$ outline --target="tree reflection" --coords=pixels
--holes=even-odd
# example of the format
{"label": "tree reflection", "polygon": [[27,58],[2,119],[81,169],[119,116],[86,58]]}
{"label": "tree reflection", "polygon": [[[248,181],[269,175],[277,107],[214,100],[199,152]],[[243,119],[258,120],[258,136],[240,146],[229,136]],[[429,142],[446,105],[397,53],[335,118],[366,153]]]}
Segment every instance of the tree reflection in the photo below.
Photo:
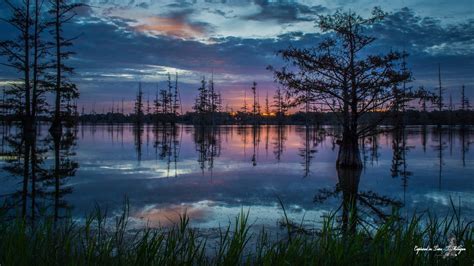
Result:
{"label": "tree reflection", "polygon": [[466,165],[466,153],[470,152],[469,151],[470,144],[470,140],[469,136],[470,136],[469,128],[463,126],[459,131],[461,146],[461,156],[463,167],[467,166]]}
{"label": "tree reflection", "polygon": [[310,171],[312,159],[314,158],[314,154],[317,152],[316,147],[322,140],[325,134],[324,132],[318,129],[318,127],[305,126],[303,136],[303,147],[299,148],[299,155],[303,160],[301,164],[303,168],[303,176],[306,177],[310,175]]}
{"label": "tree reflection", "polygon": [[75,152],[74,148],[76,144],[76,133],[75,128],[68,128],[61,134],[54,134],[52,137],[52,148],[54,160],[53,166],[49,174],[46,178],[46,184],[54,189],[48,193],[53,195],[54,201],[54,220],[56,221],[61,218],[65,217],[66,212],[72,207],[64,200],[64,196],[72,192],[72,188],[67,185],[67,178],[74,176],[79,166],[73,159]]}
{"label": "tree reflection", "polygon": [[261,127],[258,125],[253,125],[252,128],[252,140],[253,152],[251,162],[252,160],[252,165],[255,166],[257,165],[258,153],[259,149],[260,139]]}
{"label": "tree reflection", "polygon": [[211,174],[214,166],[214,161],[215,157],[219,157],[221,150],[221,128],[212,126],[211,127],[203,126],[194,126],[193,136],[195,145],[195,149],[198,154],[198,162],[203,173],[207,169],[211,171]]}
{"label": "tree reflection", "polygon": [[276,128],[276,132],[275,137],[273,143],[273,151],[275,158],[278,162],[280,162],[282,154],[283,154],[285,147],[285,141],[287,140],[286,127],[279,124]]}
{"label": "tree reflection", "polygon": [[333,197],[339,197],[342,193],[342,201],[337,210],[342,212],[339,220],[341,224],[341,230],[345,232],[354,233],[358,225],[364,228],[378,223],[385,222],[390,216],[387,209],[390,207],[400,208],[404,205],[400,201],[384,196],[380,195],[373,191],[359,191],[359,183],[362,171],[361,169],[343,169],[337,168],[338,182],[334,189],[320,189],[314,198],[314,202],[321,203]]}
{"label": "tree reflection", "polygon": [[[72,188],[67,186],[67,179],[75,175],[76,169],[80,166],[73,159],[75,154],[74,150],[77,132],[73,129],[67,127],[62,130],[65,132],[57,132],[55,134],[43,136],[41,126],[39,124],[35,134],[24,135],[22,130],[17,127],[7,131],[8,135],[2,137],[5,139],[3,150],[3,154],[6,159],[6,163],[3,169],[11,176],[21,178],[20,187],[16,192],[6,195],[1,195],[5,198],[6,208],[12,210],[20,209],[22,217],[27,218],[34,222],[39,214],[52,215],[55,221],[59,220],[70,207],[64,199],[64,196],[72,192]],[[52,209],[51,214],[45,211]]]}
{"label": "tree reflection", "polygon": [[442,178],[444,162],[444,151],[447,147],[447,145],[445,141],[444,143],[443,136],[443,127],[439,126],[433,128],[433,132],[435,137],[435,141],[436,143],[433,147],[436,152],[437,152],[438,162],[438,186],[440,190],[441,188],[442,182]]}
{"label": "tree reflection", "polygon": [[378,162],[379,156],[379,136],[381,133],[375,130],[373,130],[361,139],[362,144],[361,145],[363,162],[364,168],[367,164],[369,161],[371,166]]}
{"label": "tree reflection", "polygon": [[161,160],[166,162],[166,167],[167,177],[171,176],[170,175],[171,169],[171,163],[174,167],[174,177],[177,177],[178,173],[178,167],[177,165],[179,157],[180,145],[179,136],[180,138],[180,127],[175,124],[155,124],[153,129],[155,138],[153,146],[155,149],[155,155],[157,159]]}
{"label": "tree reflection", "polygon": [[402,185],[404,189],[404,200],[405,202],[406,189],[408,185],[408,178],[413,174],[409,171],[408,171],[406,154],[411,147],[407,146],[407,139],[406,141],[407,136],[405,127],[401,126],[392,131],[392,159],[390,171],[393,178],[401,177],[402,181]]}
{"label": "tree reflection", "polygon": [[140,164],[142,159],[142,149],[143,139],[142,141],[143,133],[143,124],[139,123],[137,123],[133,125],[133,131],[135,150],[137,158],[138,164]]}

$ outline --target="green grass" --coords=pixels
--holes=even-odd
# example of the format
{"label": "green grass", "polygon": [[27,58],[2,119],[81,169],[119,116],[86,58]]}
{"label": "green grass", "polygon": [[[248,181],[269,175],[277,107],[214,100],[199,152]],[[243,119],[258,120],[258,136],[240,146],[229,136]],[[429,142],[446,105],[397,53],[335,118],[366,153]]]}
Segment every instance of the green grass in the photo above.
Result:
{"label": "green grass", "polygon": [[[78,225],[69,218],[56,225],[51,219],[45,219],[32,225],[20,219],[0,223],[0,265],[201,265],[441,265],[474,265],[473,243],[474,229],[472,223],[463,221],[455,207],[452,214],[441,218],[426,213],[414,215],[408,220],[392,219],[375,229],[368,231],[363,230],[342,234],[334,215],[325,218],[321,228],[314,233],[308,231],[295,229],[285,212],[284,222],[287,226],[284,237],[277,239],[269,232],[262,228],[258,233],[251,233],[247,212],[242,211],[231,225],[219,230],[217,240],[204,237],[189,225],[189,218],[184,214],[178,223],[169,228],[151,229],[132,231],[127,229],[128,207],[125,207],[122,215],[114,219],[112,228],[104,226],[110,223],[100,211],[91,214],[84,224]],[[413,247],[439,246],[446,247],[453,236],[466,250],[455,257],[444,258],[435,252],[421,252],[417,255]]]}

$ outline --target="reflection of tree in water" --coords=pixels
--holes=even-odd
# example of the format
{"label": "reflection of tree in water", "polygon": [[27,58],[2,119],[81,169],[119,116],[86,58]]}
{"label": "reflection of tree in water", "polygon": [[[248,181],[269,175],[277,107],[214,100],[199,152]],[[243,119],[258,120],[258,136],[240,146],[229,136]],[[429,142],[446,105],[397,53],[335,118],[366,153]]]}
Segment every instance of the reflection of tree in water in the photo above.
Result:
{"label": "reflection of tree in water", "polygon": [[342,215],[340,216],[341,228],[342,232],[354,232],[358,225],[365,229],[369,226],[373,226],[374,224],[386,221],[389,217],[388,211],[389,207],[395,207],[399,208],[403,205],[400,201],[384,196],[378,194],[372,191],[359,191],[359,183],[362,169],[337,169],[338,181],[334,189],[320,189],[314,198],[314,202],[321,203],[332,197],[338,197],[342,192],[342,202],[337,209],[337,212],[342,211]]}
{"label": "reflection of tree in water", "polygon": [[180,147],[180,143],[179,139],[180,135],[180,127],[174,124],[155,124],[153,129],[155,138],[153,147],[155,148],[155,154],[157,159],[162,160],[166,162],[167,172],[167,177],[170,177],[171,165],[173,162],[174,168],[174,176],[177,177],[178,171],[177,162],[178,162]]}
{"label": "reflection of tree in water", "polygon": [[261,139],[261,127],[258,125],[253,125],[252,128],[252,140],[253,152],[251,162],[252,160],[252,165],[255,166],[257,165],[258,154],[260,141]]}
{"label": "reflection of tree in water", "polygon": [[470,143],[470,135],[469,128],[462,126],[459,131],[461,146],[461,157],[463,165],[464,168],[466,165],[466,153],[470,152],[469,151]]}
{"label": "reflection of tree in water", "polygon": [[402,185],[404,189],[404,198],[405,200],[405,195],[408,184],[408,179],[412,174],[409,170],[408,172],[406,154],[412,147],[408,146],[406,141],[407,135],[406,130],[404,126],[400,126],[395,129],[392,133],[392,159],[390,171],[393,178],[401,177],[402,181]]}
{"label": "reflection of tree in water", "polygon": [[365,168],[366,165],[369,160],[372,167],[376,162],[377,164],[380,153],[379,155],[379,136],[380,132],[373,130],[361,139],[362,145],[361,145],[363,160],[363,164]]}
{"label": "reflection of tree in water", "polygon": [[319,142],[321,143],[325,135],[324,131],[319,129],[318,127],[306,126],[305,125],[303,135],[303,147],[299,149],[299,155],[303,160],[302,164],[304,172],[304,177],[309,176],[311,163],[315,153],[317,152],[316,148]]}
{"label": "reflection of tree in water", "polygon": [[267,125],[265,127],[265,155],[267,159],[268,157],[268,153],[270,141],[270,127],[271,126]]}
{"label": "reflection of tree in water", "polygon": [[[2,195],[7,197],[6,200],[8,208],[16,208],[21,206],[21,211],[22,217],[35,216],[37,205],[37,196],[39,193],[38,175],[45,170],[41,169],[45,154],[45,140],[38,140],[37,134],[25,134],[22,129],[14,125],[12,130],[8,130],[9,135],[4,136],[6,146],[4,149],[4,155],[6,160],[6,164],[3,169],[13,177],[20,177],[21,180],[20,185],[21,189],[8,195]],[[31,198],[31,209],[28,211],[28,202]]]}
{"label": "reflection of tree in water", "polygon": [[241,138],[241,142],[243,143],[243,153],[245,159],[246,157],[246,151],[247,145],[248,139],[247,141],[248,133],[248,127],[245,125],[241,125],[237,127],[237,136],[238,134]]}
{"label": "reflection of tree in water", "polygon": [[436,143],[433,147],[436,152],[437,152],[438,162],[438,184],[440,190],[441,188],[442,177],[442,173],[444,162],[444,158],[443,160],[444,155],[444,151],[447,147],[447,143],[443,140],[443,127],[439,126],[433,128],[433,135],[435,136],[434,140]]}
{"label": "reflection of tree in water", "polygon": [[427,136],[427,127],[426,125],[422,125],[421,128],[421,137],[423,152],[426,153]]}
{"label": "reflection of tree in water", "polygon": [[142,149],[143,139],[142,141],[143,133],[143,124],[139,123],[137,123],[133,125],[133,132],[135,149],[137,157],[137,160],[139,164],[141,163],[142,155]]}
{"label": "reflection of tree in water", "polygon": [[221,127],[215,127],[199,126],[195,126],[193,133],[195,148],[198,154],[198,161],[200,165],[201,170],[204,172],[205,169],[212,171],[214,163],[214,158],[220,156],[221,148]]}
{"label": "reflection of tree in water", "polygon": [[273,146],[273,152],[277,161],[280,162],[281,158],[282,155],[285,149],[285,141],[287,140],[287,136],[286,127],[281,125],[278,125],[275,130],[276,130],[275,139],[274,137]]}
{"label": "reflection of tree in water", "polygon": [[[257,166],[259,148],[261,140],[261,136],[262,126],[256,124],[251,126],[242,125],[237,127],[237,133],[241,138],[243,145],[244,158],[246,159],[247,151],[247,146],[250,137],[250,139],[252,147],[251,154],[252,152],[251,161],[253,166]],[[268,133],[268,125],[267,127],[267,135]],[[267,149],[267,145],[265,148]],[[267,137],[268,139],[268,134]]]}
{"label": "reflection of tree in water", "polygon": [[[65,217],[65,212],[71,208],[63,199],[65,195],[72,193],[72,188],[67,186],[66,185],[68,178],[74,176],[79,166],[77,162],[73,161],[73,159],[75,152],[74,148],[76,144],[76,132],[74,128],[70,128],[65,130],[62,134],[55,134],[52,138],[52,150],[54,154],[54,162],[49,174],[45,181],[46,185],[54,189],[48,193],[54,196],[54,218],[56,222],[60,218]],[[62,209],[64,213],[60,213]]]}
{"label": "reflection of tree in water", "polygon": [[63,199],[65,195],[72,192],[71,188],[66,186],[67,178],[75,175],[75,172],[79,164],[73,161],[76,132],[71,129],[66,128],[64,133],[44,136],[40,134],[41,129],[38,125],[37,134],[24,135],[21,129],[13,129],[14,133],[10,131],[8,136],[4,136],[6,147],[2,148],[6,157],[6,164],[4,168],[11,176],[17,176],[21,178],[20,187],[19,191],[6,195],[1,195],[6,197],[7,208],[15,209],[21,206],[21,212],[23,217],[29,217],[33,221],[40,212],[52,208],[55,221],[62,217],[61,210],[66,210],[69,208],[67,204]]}

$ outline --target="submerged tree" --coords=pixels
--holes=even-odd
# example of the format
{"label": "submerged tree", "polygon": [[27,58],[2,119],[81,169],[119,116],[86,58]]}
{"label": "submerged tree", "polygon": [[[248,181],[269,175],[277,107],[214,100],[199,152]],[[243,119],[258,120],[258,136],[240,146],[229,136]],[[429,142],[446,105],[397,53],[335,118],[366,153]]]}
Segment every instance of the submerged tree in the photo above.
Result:
{"label": "submerged tree", "polygon": [[[400,61],[405,57],[404,53],[392,51],[383,55],[367,55],[367,47],[375,41],[374,37],[365,34],[365,29],[382,20],[386,14],[376,7],[371,17],[366,19],[359,16],[352,12],[343,13],[339,11],[332,15],[319,17],[318,26],[324,32],[332,33],[316,47],[301,49],[291,47],[279,52],[292,68],[285,67],[274,72],[278,81],[285,86],[296,102],[309,98],[313,101],[317,100],[325,103],[330,110],[337,114],[343,129],[337,163],[337,167],[362,168],[362,163],[358,147],[359,139],[373,130],[384,116],[377,121],[365,122],[367,114],[382,111],[389,111],[400,104],[396,102],[400,98],[394,96],[394,90],[399,90],[399,85],[410,79],[410,72],[401,70]],[[411,98],[407,96],[403,98],[406,102]]]}

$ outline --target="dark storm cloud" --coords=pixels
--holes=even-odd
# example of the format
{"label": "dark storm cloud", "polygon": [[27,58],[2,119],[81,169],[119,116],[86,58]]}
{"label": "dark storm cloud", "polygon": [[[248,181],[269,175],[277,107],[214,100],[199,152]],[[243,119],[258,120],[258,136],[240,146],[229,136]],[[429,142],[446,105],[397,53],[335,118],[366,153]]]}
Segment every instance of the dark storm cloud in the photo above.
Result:
{"label": "dark storm cloud", "polygon": [[327,11],[325,7],[319,5],[317,6],[309,6],[292,2],[282,2],[270,3],[266,1],[259,2],[255,2],[260,6],[260,12],[244,17],[245,19],[261,21],[270,20],[274,20],[280,23],[289,23],[299,21],[310,21],[314,20],[317,14]]}
{"label": "dark storm cloud", "polygon": [[470,19],[456,24],[443,25],[442,21],[435,18],[427,17],[421,17],[409,9],[405,8],[390,15],[380,24],[374,27],[370,33],[378,38],[372,49],[375,51],[387,51],[388,49],[405,50],[410,54],[408,61],[408,65],[412,70],[415,78],[414,85],[423,85],[433,88],[437,85],[437,78],[438,64],[441,65],[444,86],[450,87],[455,99],[458,95],[462,83],[470,86],[474,86],[474,80],[472,74],[474,71],[474,20]]}
{"label": "dark storm cloud", "polygon": [[[384,45],[395,45],[401,47],[406,47],[418,52],[434,53],[438,52],[442,54],[472,54],[474,51],[472,44],[474,39],[474,20],[470,19],[457,24],[443,25],[439,19],[428,17],[423,17],[417,16],[411,9],[405,8],[390,15],[380,24],[374,27],[373,31],[381,42],[382,40]],[[433,46],[441,46],[446,43],[445,48],[441,47],[437,48]],[[456,44],[466,44],[460,47]]]}

